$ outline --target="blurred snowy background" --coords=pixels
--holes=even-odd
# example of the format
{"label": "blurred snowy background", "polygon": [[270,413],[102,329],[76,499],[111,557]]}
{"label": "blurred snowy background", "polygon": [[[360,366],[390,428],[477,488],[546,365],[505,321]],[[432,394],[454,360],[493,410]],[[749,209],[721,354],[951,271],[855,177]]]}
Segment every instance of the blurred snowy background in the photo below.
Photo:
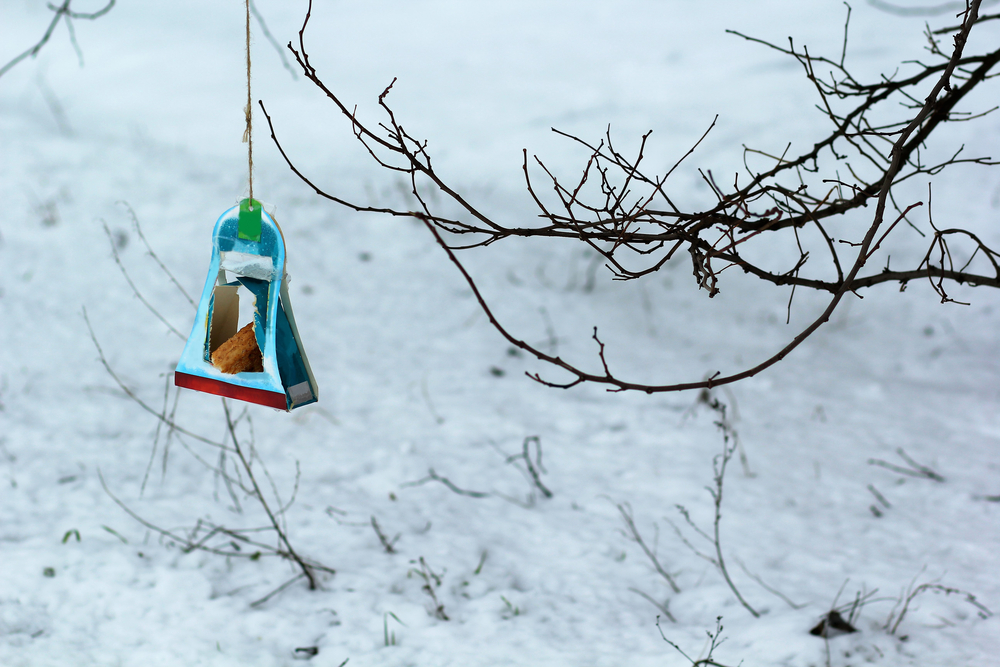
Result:
{"label": "blurred snowy background", "polygon": [[[0,665],[285,665],[317,648],[314,665],[688,665],[657,628],[697,661],[721,615],[725,641],[712,658],[725,665],[988,665],[1000,656],[1000,618],[982,618],[962,594],[919,596],[894,635],[883,626],[906,587],[933,582],[973,594],[987,608],[1000,611],[1000,294],[985,288],[954,293],[972,306],[942,305],[926,285],[883,286],[845,302],[832,321],[780,365],[717,396],[726,403],[748,459],[730,465],[720,531],[732,578],[760,618],[743,609],[714,567],[688,549],[670,526],[683,504],[698,525],[711,528],[712,459],[723,447],[714,414],[692,394],[612,395],[598,387],[548,390],[523,375],[548,369],[510,352],[426,230],[410,222],[353,214],[318,198],[288,170],[256,115],[254,195],[273,205],[286,237],[292,301],[320,391],[320,404],[288,414],[251,407],[255,447],[283,497],[298,496],[284,518],[296,550],[337,570],[316,592],[298,582],[258,606],[250,606],[296,574],[287,563],[182,552],[129,517],[103,490],[100,479],[135,512],[164,529],[185,530],[202,518],[235,527],[261,525],[251,498],[237,514],[220,478],[191,454],[217,456],[193,440],[157,433],[157,420],[125,395],[103,368],[82,316],[85,307],[108,361],[132,392],[158,409],[183,344],[137,300],[112,257],[112,242],[141,293],[185,336],[194,311],[147,254],[124,203],[132,207],[150,244],[188,292],[197,296],[206,277],[214,220],[247,193],[243,2],[119,2],[99,20],[74,22],[78,56],[62,23],[42,50],[0,78]],[[812,89],[793,60],[723,32],[728,28],[779,43],[791,35],[813,53],[840,54],[845,8],[840,1],[541,0],[494,3],[441,0],[316,1],[307,38],[312,62],[328,85],[367,119],[378,119],[377,96],[395,76],[391,104],[409,132],[429,140],[437,169],[488,213],[511,222],[536,215],[521,181],[522,147],[562,173],[578,172],[587,156],[549,131],[550,126],[598,141],[609,124],[626,152],[651,128],[650,159],[668,169],[719,113],[718,126],[672,182],[682,201],[711,200],[695,169],[738,170],[742,143],[775,153],[825,137]],[[810,294],[797,295],[790,326],[784,323],[788,293],[729,275],[717,299],[698,293],[683,262],[634,285],[613,284],[584,250],[571,244],[508,243],[465,256],[499,316],[519,337],[596,365],[591,330],[597,324],[619,375],[650,381],[683,381],[740,368],[773,352],[825,303]],[[367,202],[401,205],[406,185],[374,167],[330,102],[300,75],[294,78],[254,23],[254,99],[264,100],[284,146],[301,169],[329,192]],[[899,17],[858,1],[854,7],[847,61],[858,77],[875,77],[923,54],[923,17]],[[1000,170],[957,167],[935,180],[935,220],[999,240]],[[0,0],[0,64],[39,40],[53,14],[40,0]],[[226,437],[220,399],[185,391],[177,398],[176,423],[216,440]],[[307,3],[258,0],[256,5],[279,44],[296,38]],[[1000,115],[954,128],[946,138],[984,155],[1000,156]],[[866,594],[853,634],[825,640],[808,633],[826,612]],[[541,441],[548,499],[508,460],[531,435]],[[638,530],[682,591],[675,594],[626,530],[618,505],[630,507]],[[893,472],[870,459],[906,466],[899,449],[945,478],[943,482]],[[419,559],[441,579],[434,591],[449,620],[434,616]],[[429,469],[483,498],[458,494],[427,478]],[[372,516],[396,545],[388,554],[372,527]],[[76,0],[73,10],[94,12],[103,2]],[[996,21],[980,31],[984,43],[999,35]],[[919,247],[903,230],[900,253]],[[903,194],[923,197],[926,181]]]}

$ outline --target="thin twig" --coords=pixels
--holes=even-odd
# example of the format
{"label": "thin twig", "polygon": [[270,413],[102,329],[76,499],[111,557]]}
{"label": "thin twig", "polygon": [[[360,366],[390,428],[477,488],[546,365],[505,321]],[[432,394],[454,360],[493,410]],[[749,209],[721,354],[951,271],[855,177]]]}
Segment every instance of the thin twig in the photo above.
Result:
{"label": "thin twig", "polygon": [[708,652],[706,657],[698,660],[693,659],[686,653],[675,643],[666,637],[659,623],[659,618],[657,618],[656,625],[662,639],[672,647],[691,663],[692,667],[727,667],[713,660],[713,652],[726,640],[720,636],[723,628],[721,622],[722,618],[720,615],[716,620],[716,628],[714,632],[707,632],[709,640]]}
{"label": "thin twig", "polygon": [[305,574],[300,573],[263,597],[250,603],[250,607],[255,608],[262,605],[275,596],[305,576]]}
{"label": "thin twig", "polygon": [[794,602],[788,597],[776,589],[770,586],[757,575],[751,572],[740,559],[734,557],[734,559],[743,571],[766,590],[778,597],[795,610],[801,609],[807,606],[806,604],[798,604]]}
{"label": "thin twig", "polygon": [[678,622],[669,610],[666,605],[657,601],[649,595],[642,591],[631,586],[628,590],[642,597],[652,604],[669,620],[674,623]]}
{"label": "thin twig", "polygon": [[992,617],[992,612],[978,601],[974,595],[965,591],[935,583],[925,583],[907,592],[902,608],[894,623],[892,613],[884,626],[893,636],[906,615],[913,600],[924,592],[930,591],[947,595],[957,594],[963,596],[966,602],[974,606],[982,618]]}
{"label": "thin twig", "polygon": [[138,236],[146,248],[148,253],[166,275],[171,282],[181,293],[193,308],[197,309],[197,305],[190,295],[161,260],[149,243],[143,232],[136,213],[127,201],[121,200],[115,203],[123,205],[127,210],[132,220],[135,229]]}
{"label": "thin twig", "polygon": [[428,469],[428,476],[419,480],[412,482],[407,482],[400,485],[403,487],[409,487],[422,485],[430,481],[438,481],[457,494],[475,498],[484,498],[489,497],[493,494],[486,492],[470,491],[462,489],[453,484],[449,479],[440,476],[432,469]]}
{"label": "thin twig", "polygon": [[165,421],[169,397],[170,379],[168,375],[165,380],[164,397],[162,416],[157,423],[155,432],[149,461],[146,468],[140,488],[140,498],[143,495],[156,454],[161,431],[163,425]]}
{"label": "thin twig", "polygon": [[419,568],[414,567],[409,570],[407,576],[416,575],[424,582],[422,589],[431,599],[433,606],[430,616],[431,615],[440,620],[446,621],[450,620],[445,611],[444,606],[439,600],[434,589],[441,586],[443,574],[438,574],[433,571],[422,556],[417,560],[410,563],[419,564]]}
{"label": "thin twig", "polygon": [[[723,452],[713,458],[713,487],[706,487],[713,499],[714,510],[713,531],[710,535],[696,524],[685,507],[678,505],[676,506],[688,525],[702,537],[713,545],[715,556],[710,556],[695,548],[687,539],[679,528],[671,522],[675,531],[685,544],[697,555],[714,565],[742,606],[756,618],[761,615],[743,597],[731,578],[722,552],[720,530],[725,472],[729,461],[736,449],[736,444],[731,444],[728,436],[724,431]],[[768,590],[775,592],[765,585]]]}
{"label": "thin twig", "polygon": [[637,543],[652,563],[657,572],[667,581],[674,593],[680,593],[680,589],[673,578],[661,565],[656,555],[646,544],[636,526],[634,520],[631,506],[627,503],[618,503],[616,506],[628,531],[627,537]]}
{"label": "thin twig", "polygon": [[266,513],[279,539],[283,543],[289,557],[299,566],[309,583],[310,590],[315,590],[317,585],[312,566],[308,564],[296,553],[280,523],[270,508],[261,490],[239,443],[226,399],[222,398],[222,403],[229,432],[233,444],[233,448],[243,467],[253,488],[254,496]]}
{"label": "thin twig", "polygon": [[[523,442],[523,448],[522,453],[508,457],[505,463],[511,463],[519,459],[524,459],[528,473],[532,482],[546,498],[552,498],[553,494],[542,482],[540,478],[539,470],[544,471],[542,464],[542,455],[541,442],[539,436],[528,436]],[[532,462],[529,446],[531,442],[535,442],[536,450],[537,464]]]}
{"label": "thin twig", "polygon": [[930,468],[916,462],[906,454],[902,447],[896,449],[896,453],[908,463],[911,467],[907,468],[892,464],[880,459],[869,459],[867,464],[879,466],[897,473],[919,478],[929,479],[938,482],[944,482],[945,478]]}
{"label": "thin twig", "polygon": [[373,514],[371,517],[371,524],[376,534],[386,553],[395,553],[394,545],[401,535],[401,533],[398,534],[390,540],[381,529],[376,518]]}
{"label": "thin twig", "polygon": [[[49,40],[58,22],[64,17],[70,32],[73,45],[79,56],[79,48],[76,43],[71,20],[76,19],[94,20],[107,13],[115,4],[116,0],[110,0],[106,6],[94,13],[84,13],[72,12],[70,8],[72,0],[64,0],[62,4],[57,6],[49,3],[48,8],[55,13],[49,25],[40,40],[36,44],[17,56],[2,67],[0,67],[0,77],[21,61],[30,56],[35,57],[42,48]],[[82,55],[80,55],[81,63],[82,65]]]}
{"label": "thin twig", "polygon": [[715,489],[710,491],[713,497],[715,508],[715,513],[713,525],[713,534],[718,568],[732,591],[743,606],[757,619],[760,615],[742,596],[730,577],[724,559],[721,546],[720,531],[721,511],[723,496],[723,483],[727,464],[735,449],[735,445],[731,446],[725,440],[721,462],[716,467],[715,463],[720,460],[718,456],[713,463],[715,470]]}
{"label": "thin twig", "polygon": [[289,62],[282,47],[273,36],[269,30],[262,16],[258,10],[253,0],[249,0],[249,8],[254,17],[258,22],[265,37],[271,44],[277,52],[284,68],[291,74],[293,80],[297,80],[297,74]]}
{"label": "thin twig", "polygon": [[205,444],[225,449],[227,445],[212,440],[192,432],[180,426],[170,419],[165,417],[161,413],[150,406],[136,395],[119,377],[111,367],[96,337],[85,308],[82,308],[82,314],[92,341],[98,353],[101,364],[126,396],[136,403],[147,412],[153,415],[168,426],[174,431],[188,436]]}
{"label": "thin twig", "polygon": [[134,294],[152,314],[164,324],[171,332],[182,340],[186,340],[186,337],[164,318],[159,312],[141,293],[129,275],[121,260],[116,243],[106,222],[102,220],[103,228],[108,238],[114,260]]}

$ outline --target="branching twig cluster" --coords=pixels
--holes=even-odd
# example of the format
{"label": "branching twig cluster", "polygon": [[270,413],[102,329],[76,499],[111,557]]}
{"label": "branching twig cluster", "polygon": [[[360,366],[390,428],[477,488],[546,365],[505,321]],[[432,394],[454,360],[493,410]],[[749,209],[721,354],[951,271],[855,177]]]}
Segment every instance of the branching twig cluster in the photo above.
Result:
{"label": "branching twig cluster", "polygon": [[877,596],[879,589],[867,590],[859,590],[851,600],[838,606],[837,602],[848,582],[844,583],[838,591],[828,612],[824,614],[819,623],[809,633],[827,639],[840,635],[856,632],[862,610],[867,606],[875,603],[894,602],[882,629],[894,636],[917,598],[927,592],[940,593],[946,596],[958,595],[975,608],[980,618],[985,619],[993,615],[991,611],[977,599],[975,595],[963,590],[943,585],[934,581],[916,585],[917,581],[926,568],[924,568],[913,579],[906,588],[902,590],[898,597]]}
{"label": "branching twig cluster", "polygon": [[110,491],[104,478],[100,474],[100,480],[103,488],[110,498],[126,513],[146,528],[160,535],[163,543],[180,548],[183,553],[202,551],[227,558],[244,559],[255,561],[265,557],[276,557],[297,562],[304,571],[274,592],[278,592],[306,575],[307,570],[311,581],[315,581],[315,572],[319,571],[334,575],[335,570],[318,563],[300,558],[292,550],[260,541],[256,536],[263,533],[278,531],[272,526],[243,529],[232,529],[205,519],[199,519],[191,529],[165,529],[147,520],[133,510]]}
{"label": "branching twig cluster", "polygon": [[[934,470],[927,466],[919,463],[909,456],[902,447],[898,447],[895,452],[907,465],[906,467],[894,464],[881,459],[869,459],[868,464],[880,467],[903,475],[940,482],[944,482],[945,478]],[[876,518],[881,518],[886,510],[891,509],[892,505],[888,499],[872,484],[868,484],[867,488],[878,502],[870,504],[869,509]]]}
{"label": "branching twig cluster", "polygon": [[[106,222],[102,219],[102,225],[108,240],[113,259],[133,293],[150,312],[167,327],[169,331],[182,340],[186,340],[185,336],[160,313],[141,292],[129,273],[121,259],[119,251],[119,243]],[[147,254],[167,277],[170,282],[189,304],[193,310],[197,311],[197,305],[192,298],[153,249],[145,236],[137,215],[131,206],[127,201],[120,201],[115,203],[122,205],[127,211],[131,220],[134,231],[146,249]]]}
{"label": "branching twig cluster", "polygon": [[[541,441],[538,436],[528,436],[523,442],[523,451],[519,454],[514,455],[507,457],[506,463],[511,464],[523,459],[529,481],[543,494],[544,498],[553,498],[553,493],[541,482],[540,473],[546,472],[542,462],[542,450]],[[533,442],[535,449],[536,456],[533,462],[530,453],[530,446]]]}
{"label": "branching twig cluster", "polygon": [[475,498],[487,498],[494,494],[489,492],[473,491],[460,488],[448,479],[437,474],[433,468],[429,468],[427,476],[416,481],[403,483],[401,486],[406,487],[415,486],[419,486],[431,481],[435,481],[444,485],[450,490],[459,495]]}
{"label": "branching twig cluster", "polygon": [[[680,589],[673,578],[663,567],[659,561],[656,551],[658,539],[658,526],[654,526],[656,530],[656,537],[653,548],[649,547],[636,526],[631,505],[627,503],[617,503],[616,507],[621,515],[625,528],[622,532],[626,538],[638,544],[652,564],[657,573],[666,581],[674,593],[679,593]],[[672,622],[676,623],[676,619],[668,609],[669,601],[662,603],[643,591],[633,587],[628,589],[643,598],[655,606],[661,613],[665,617]]]}
{"label": "branching twig cluster", "polygon": [[[301,571],[297,575],[251,605],[258,606],[304,577],[311,590],[318,587],[317,573],[335,574],[335,570],[299,554],[289,540],[285,516],[297,497],[300,473],[297,461],[294,487],[288,502],[283,501],[275,483],[256,448],[251,417],[247,410],[234,417],[226,399],[221,399],[227,437],[220,441],[205,437],[177,423],[177,393],[171,406],[169,376],[165,388],[162,408],[158,411],[126,385],[108,361],[84,308],[83,317],[100,362],[122,393],[158,420],[153,445],[140,490],[144,492],[163,431],[166,431],[161,465],[165,475],[170,444],[175,440],[222,483],[232,503],[231,510],[241,515],[244,511],[243,504],[249,498],[262,510],[267,521],[261,526],[236,529],[202,518],[190,529],[165,529],[145,519],[112,493],[101,476],[101,483],[112,500],[134,519],[161,537],[161,541],[179,547],[183,552],[202,551],[229,558],[242,558],[255,561],[264,556],[277,557],[288,561]],[[146,239],[134,211],[126,204],[137,233],[150,256],[193,307],[194,302],[154,251]],[[136,296],[175,333],[183,338],[144,298],[122,263],[109,228],[105,223],[104,229],[109,238],[114,259]],[[218,455],[215,462],[196,449],[195,445],[208,447]],[[240,426],[245,421],[249,438],[239,436]],[[274,539],[273,544],[262,541],[268,534]]]}
{"label": "branching twig cluster", "polygon": [[714,651],[726,640],[721,635],[723,628],[721,622],[722,616],[716,618],[716,627],[714,631],[707,631],[709,642],[707,654],[704,658],[697,659],[693,659],[674,642],[667,638],[659,624],[659,618],[656,624],[662,638],[666,642],[691,663],[692,667],[727,667],[717,662],[713,658]]}
{"label": "branching twig cluster", "polygon": [[94,20],[106,14],[115,4],[117,0],[109,0],[106,6],[94,12],[76,12],[71,9],[72,0],[63,0],[62,4],[57,5],[49,3],[48,8],[55,14],[43,35],[37,43],[11,60],[0,69],[0,77],[24,59],[36,56],[49,40],[60,20],[64,20],[73,46],[82,66],[83,60],[82,53],[76,39],[73,21],[77,19]]}
{"label": "branching twig cluster", "polygon": [[[869,459],[868,464],[882,467],[897,473],[913,477],[928,479],[938,482],[944,482],[945,478],[934,470],[924,465],[918,463],[909,456],[901,446],[895,451],[910,467],[904,467],[890,463],[880,459]],[[881,501],[888,506],[888,503],[882,497]]]}
{"label": "branching twig cluster", "polygon": [[108,238],[113,258],[127,283],[135,295],[150,312],[161,322],[167,327],[170,332],[182,340],[186,340],[186,337],[176,328],[144,297],[135,284],[121,260],[117,245],[111,231],[106,222],[102,221],[104,232]]}
{"label": "branching twig cluster", "polygon": [[[537,225],[503,225],[467,199],[436,170],[427,143],[407,130],[386,101],[395,79],[377,99],[386,120],[375,126],[364,120],[322,81],[307,52],[304,37],[311,15],[311,2],[295,45],[288,45],[303,73],[347,118],[355,136],[380,167],[404,177],[413,197],[413,209],[360,204],[324,190],[300,171],[276,138],[274,124],[264,108],[274,141],[294,173],[323,197],[354,210],[417,219],[425,225],[462,274],[492,324],[510,344],[565,372],[569,379],[557,383],[529,373],[538,383],[565,388],[588,382],[600,383],[612,391],[637,390],[652,393],[718,386],[751,377],[781,360],[828,320],[846,294],[887,282],[905,286],[912,281],[926,278],[944,302],[950,300],[944,282],[1000,287],[1000,254],[966,228],[938,228],[928,214],[931,230],[927,253],[918,265],[902,269],[865,270],[872,258],[902,221],[916,228],[911,215],[923,202],[897,202],[895,186],[915,178],[930,178],[955,164],[998,164],[987,157],[964,157],[961,147],[941,159],[927,157],[932,135],[947,124],[977,118],[984,114],[960,109],[969,94],[996,74],[1000,48],[967,56],[964,49],[973,26],[994,17],[979,15],[980,0],[966,0],[959,25],[943,30],[954,38],[949,54],[929,29],[931,62],[909,61],[907,75],[896,72],[867,83],[855,77],[845,64],[849,18],[845,23],[843,48],[836,57],[817,56],[791,41],[784,47],[732,31],[734,35],[770,48],[796,61],[818,98],[817,107],[830,123],[832,129],[801,154],[744,148],[744,172],[725,182],[708,170],[698,172],[715,200],[700,210],[682,209],[668,189],[668,180],[714,127],[715,121],[681,158],[660,176],[646,170],[649,133],[642,136],[638,150],[629,155],[617,147],[610,131],[597,143],[553,130],[588,153],[581,174],[567,180],[524,151],[522,166],[526,188],[540,215]],[[496,318],[457,252],[514,237],[540,237],[580,241],[602,257],[616,280],[634,280],[654,273],[670,262],[687,256],[696,285],[712,296],[719,293],[721,274],[732,267],[779,287],[814,289],[831,295],[826,309],[782,348],[757,365],[725,376],[718,372],[696,382],[654,384],[622,380],[610,369],[595,328],[598,369],[593,371],[529,344],[508,331]],[[752,258],[776,256],[749,250],[766,246],[775,235],[793,237],[800,254],[787,266]],[[440,213],[435,202],[444,199],[459,207],[457,218]],[[821,255],[828,257],[824,267],[812,268]]]}
{"label": "branching twig cluster", "polygon": [[[245,498],[253,498],[267,516],[267,525],[243,529],[232,529],[202,518],[189,530],[168,530],[154,524],[143,518],[112,493],[102,477],[101,483],[110,498],[135,520],[185,552],[198,550],[222,556],[257,560],[263,556],[275,556],[290,561],[300,569],[301,573],[278,589],[276,593],[304,576],[312,590],[317,587],[316,572],[334,574],[335,570],[298,554],[289,540],[285,514],[295,501],[299,475],[297,470],[295,487],[289,501],[282,502],[276,486],[252,443],[243,443],[237,434],[238,419],[233,418],[227,402],[223,399],[222,404],[230,443],[213,441],[194,434],[179,426],[166,412],[154,413],[172,433],[190,436],[219,450],[219,463],[212,464],[181,441],[196,459],[224,481],[237,513],[242,513],[238,492]],[[87,324],[102,363],[122,390],[149,412],[149,406],[139,400],[113,373],[87,319]],[[271,496],[278,505],[272,506],[257,477],[262,472],[270,487]],[[263,543],[257,536],[271,534],[275,537],[275,544]],[[227,457],[235,457],[235,461],[229,464]]]}
{"label": "branching twig cluster", "polygon": [[633,512],[630,504],[626,503],[619,503],[616,506],[621,516],[626,529],[624,532],[626,538],[638,544],[653,565],[658,574],[666,580],[674,593],[679,593],[680,589],[671,575],[663,568],[658,559],[655,549],[655,544],[653,550],[648,546],[635,524]]}
{"label": "branching twig cluster", "polygon": [[420,567],[412,567],[407,574],[408,578],[412,576],[418,577],[423,583],[422,589],[430,598],[432,602],[432,608],[429,613],[436,618],[446,621],[450,620],[445,611],[444,606],[439,600],[435,590],[441,586],[444,573],[438,574],[434,572],[426,562],[424,558],[420,557],[417,561],[411,561],[411,564]]}
{"label": "branching twig cluster", "polygon": [[936,583],[925,583],[915,587],[915,580],[900,596],[890,613],[883,628],[894,635],[905,617],[915,599],[926,592],[940,593],[946,595],[958,595],[975,608],[979,616],[984,619],[988,618],[993,615],[990,610],[978,601],[975,595],[957,588],[949,587]]}
{"label": "branching twig cluster", "polygon": [[[722,575],[725,581],[740,603],[756,618],[761,614],[745,600],[731,578],[722,550],[720,530],[724,482],[727,465],[737,450],[736,432],[726,415],[726,406],[708,390],[703,390],[699,397],[699,402],[707,404],[719,417],[715,423],[723,434],[723,451],[713,459],[713,485],[707,488],[713,499],[714,511],[713,529],[711,535],[695,523],[686,507],[677,504],[677,509],[690,529],[712,545],[713,554],[705,553],[691,542],[677,524],[667,519],[682,542],[697,556],[712,564]],[[617,507],[625,527],[624,536],[639,545],[656,570],[667,582],[675,593],[681,592],[674,579],[660,563],[656,550],[659,535],[658,526],[654,525],[656,532],[652,549],[643,537],[635,523],[633,511],[629,503],[617,503]],[[798,610],[806,605],[798,604],[751,572],[739,559],[735,559],[740,568],[763,588],[781,599],[792,608]],[[632,588],[631,590],[656,606],[671,621],[675,620],[666,607],[642,591]]]}
{"label": "branching twig cluster", "polygon": [[713,457],[713,486],[706,487],[713,499],[714,509],[713,531],[711,535],[697,525],[684,505],[676,505],[677,509],[689,527],[702,538],[712,544],[714,555],[703,552],[688,539],[676,524],[671,523],[678,537],[697,555],[717,568],[729,587],[743,606],[756,618],[761,614],[746,601],[731,579],[722,551],[720,532],[724,482],[727,465],[735,451],[736,446],[724,431],[723,452]]}
{"label": "branching twig cluster", "polygon": [[[432,468],[428,469],[428,475],[416,481],[402,483],[402,487],[420,486],[432,481],[440,483],[456,494],[477,499],[497,497],[525,508],[533,507],[536,500],[535,488],[546,498],[553,498],[553,493],[541,480],[541,474],[545,474],[546,470],[542,464],[542,452],[541,441],[538,436],[529,436],[523,441],[522,452],[514,455],[505,456],[505,463],[509,464],[524,463],[524,468],[518,467],[524,475],[533,488],[525,500],[510,496],[495,490],[491,491],[480,491],[465,489],[458,486],[448,478],[440,475]],[[535,444],[535,458],[531,457],[531,444]]]}

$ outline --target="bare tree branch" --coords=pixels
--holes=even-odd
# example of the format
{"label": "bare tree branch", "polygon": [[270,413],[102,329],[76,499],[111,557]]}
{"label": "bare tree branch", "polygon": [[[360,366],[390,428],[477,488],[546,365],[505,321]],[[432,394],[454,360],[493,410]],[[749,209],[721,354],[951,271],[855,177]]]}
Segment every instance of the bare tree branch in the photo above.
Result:
{"label": "bare tree branch", "polygon": [[[752,377],[781,361],[828,321],[846,295],[884,283],[898,283],[903,290],[911,280],[926,279],[944,301],[951,301],[944,282],[1000,288],[1000,254],[968,229],[934,227],[929,201],[899,204],[892,188],[916,177],[932,177],[957,164],[998,165],[990,157],[964,157],[962,146],[939,162],[924,159],[933,132],[946,125],[983,116],[958,107],[973,90],[996,75],[1000,49],[969,55],[964,52],[971,29],[978,23],[981,0],[967,0],[948,55],[928,28],[933,63],[909,62],[916,72],[904,77],[895,73],[867,83],[855,78],[846,66],[850,11],[845,19],[843,45],[835,58],[817,56],[790,40],[784,47],[732,31],[728,32],[794,59],[819,98],[818,108],[833,128],[800,155],[776,154],[744,146],[745,174],[736,174],[731,185],[724,185],[709,169],[698,172],[715,201],[702,210],[681,211],[669,194],[666,182],[713,128],[715,122],[663,176],[649,174],[644,167],[650,133],[643,135],[633,157],[617,149],[610,128],[597,144],[552,128],[589,154],[579,175],[566,180],[524,150],[522,163],[526,192],[539,211],[539,223],[522,226],[502,225],[459,193],[434,167],[427,142],[406,130],[387,101],[395,79],[377,100],[386,120],[373,127],[358,117],[320,78],[307,53],[304,36],[311,16],[311,2],[295,45],[287,45],[305,76],[330,99],[350,124],[353,134],[380,167],[405,177],[416,205],[408,209],[359,204],[327,192],[299,170],[278,139],[273,121],[264,109],[273,140],[292,171],[322,197],[353,210],[416,219],[423,223],[465,280],[494,328],[512,345],[567,374],[565,381],[548,380],[535,371],[527,376],[549,387],[568,388],[584,383],[602,384],[610,391],[668,392],[716,387]],[[712,297],[721,291],[721,274],[731,267],[777,286],[818,290],[831,295],[824,311],[785,344],[755,365],[725,375],[716,371],[695,382],[639,382],[619,377],[610,367],[595,328],[598,370],[543,350],[511,332],[496,317],[474,279],[458,257],[459,251],[517,237],[538,237],[580,241],[599,255],[616,280],[635,280],[654,273],[673,260],[688,257],[696,286]],[[915,228],[911,215],[925,203],[933,233],[923,260],[915,267],[864,271],[903,221]],[[772,237],[783,232],[794,235],[799,255],[790,265],[779,266],[749,257],[774,254],[743,252],[752,247],[766,247]],[[806,228],[817,231],[830,264],[814,271],[815,257],[799,233]],[[436,213],[431,192],[457,205],[458,216]],[[541,173],[550,193],[542,191],[532,172]],[[864,233],[845,231],[860,219]],[[762,158],[769,164],[762,171],[751,165]],[[845,166],[851,178],[839,175]]]}

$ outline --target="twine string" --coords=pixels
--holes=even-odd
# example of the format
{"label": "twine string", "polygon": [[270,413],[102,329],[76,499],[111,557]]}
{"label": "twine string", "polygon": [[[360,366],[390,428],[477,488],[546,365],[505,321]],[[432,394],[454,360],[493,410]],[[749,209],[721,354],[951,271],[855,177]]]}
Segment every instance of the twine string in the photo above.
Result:
{"label": "twine string", "polygon": [[250,0],[245,0],[246,12],[246,63],[247,85],[247,102],[244,110],[246,122],[246,126],[242,141],[248,144],[248,169],[249,191],[249,209],[253,211],[253,168],[252,145],[252,113],[251,88],[250,11]]}

